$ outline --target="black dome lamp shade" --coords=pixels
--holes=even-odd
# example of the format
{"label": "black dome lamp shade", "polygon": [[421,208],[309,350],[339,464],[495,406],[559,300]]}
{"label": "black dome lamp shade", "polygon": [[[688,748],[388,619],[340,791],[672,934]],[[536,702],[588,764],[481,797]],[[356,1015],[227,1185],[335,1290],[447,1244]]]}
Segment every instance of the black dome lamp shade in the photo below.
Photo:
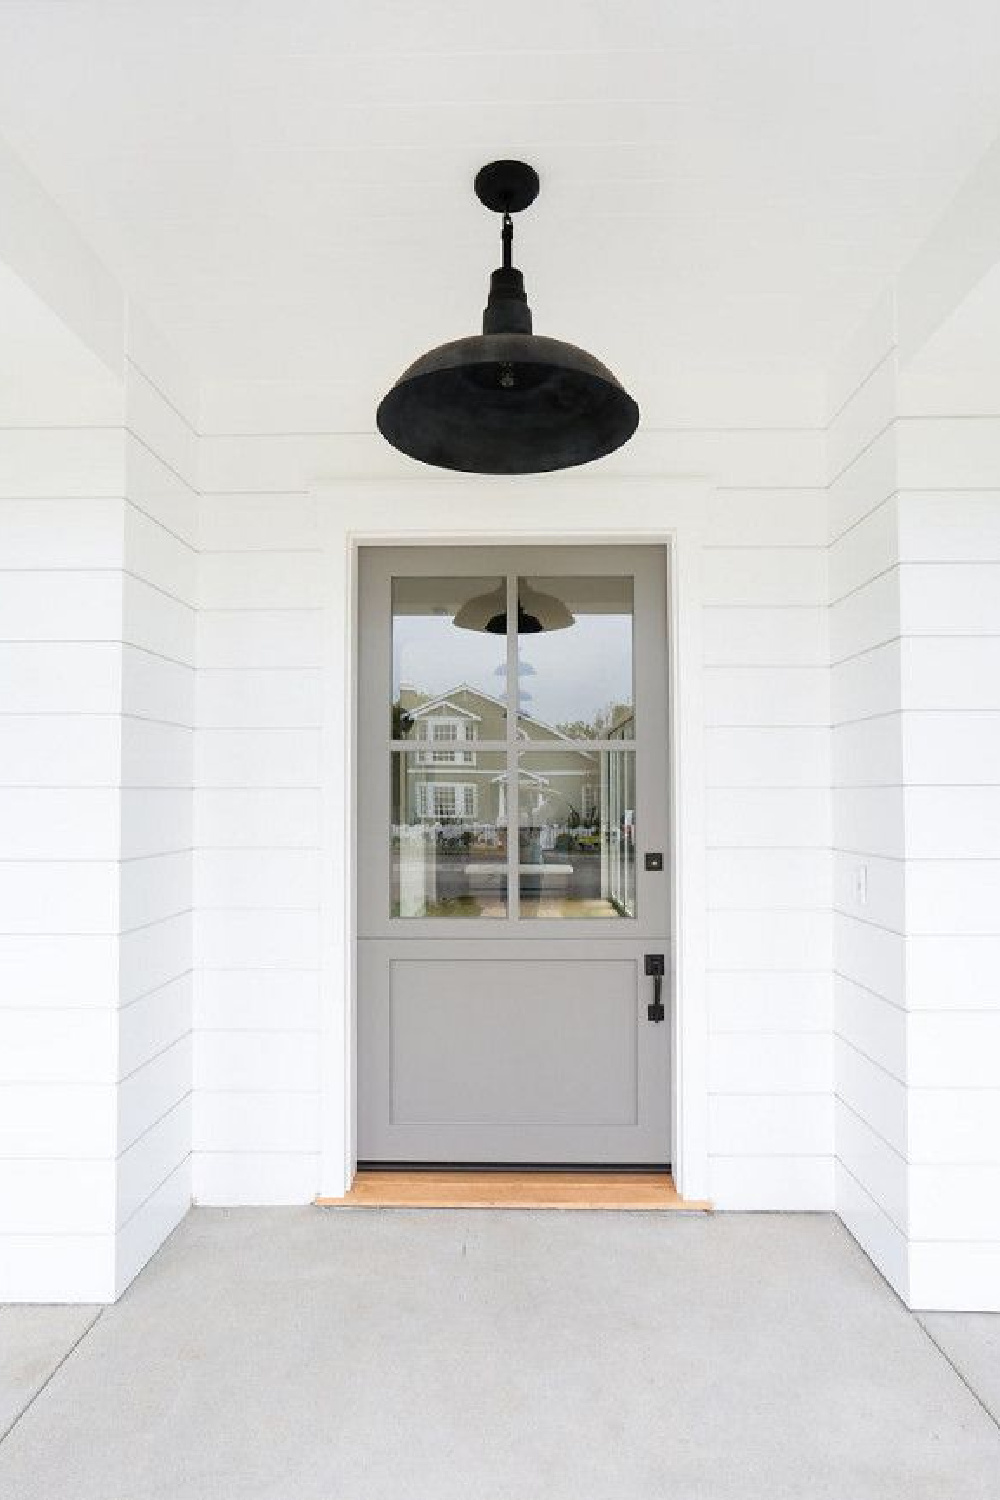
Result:
{"label": "black dome lamp shade", "polygon": [[[564,629],[575,624],[575,617],[563,601],[552,595],[541,592],[521,581],[518,588],[517,619],[517,635],[524,635]],[[452,620],[457,628],[503,635],[507,634],[507,604],[506,583],[488,593],[470,598],[458,611]]]}
{"label": "black dome lamp shade", "polygon": [[379,431],[393,447],[429,465],[466,472],[509,474],[547,472],[584,464],[614,451],[634,435],[639,419],[639,408],[612,373],[593,356],[573,345],[534,334],[521,271],[512,266],[513,215],[531,205],[538,192],[540,180],[532,167],[518,161],[496,161],[482,168],[475,179],[475,192],[485,206],[502,215],[503,264],[492,275],[482,334],[439,346],[420,357],[406,370],[379,405],[376,418]]}

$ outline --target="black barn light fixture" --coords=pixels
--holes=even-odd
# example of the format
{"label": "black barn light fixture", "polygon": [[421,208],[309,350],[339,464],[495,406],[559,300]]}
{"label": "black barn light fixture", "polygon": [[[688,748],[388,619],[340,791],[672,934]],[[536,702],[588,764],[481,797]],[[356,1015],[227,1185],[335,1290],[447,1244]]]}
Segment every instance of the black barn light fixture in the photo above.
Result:
{"label": "black barn light fixture", "polygon": [[571,344],[533,334],[522,273],[512,265],[513,215],[531,205],[539,190],[539,177],[532,167],[518,161],[496,161],[482,167],[475,180],[475,192],[484,206],[502,215],[503,265],[493,272],[482,334],[446,343],[421,356],[403,374],[380,403],[376,418],[379,431],[393,447],[429,465],[465,472],[507,474],[547,472],[584,464],[610,453],[629,440],[638,426],[639,408],[610,371],[589,353]]}

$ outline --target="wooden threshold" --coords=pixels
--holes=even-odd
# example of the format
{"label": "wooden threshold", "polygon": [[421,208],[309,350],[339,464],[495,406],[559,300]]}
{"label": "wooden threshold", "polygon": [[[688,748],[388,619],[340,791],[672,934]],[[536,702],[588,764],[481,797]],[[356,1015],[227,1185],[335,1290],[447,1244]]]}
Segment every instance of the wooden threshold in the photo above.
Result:
{"label": "wooden threshold", "polygon": [[681,1199],[668,1172],[578,1171],[360,1170],[348,1194],[341,1198],[319,1197],[314,1202],[321,1207],[369,1207],[439,1209],[536,1209],[650,1211],[710,1211],[709,1202]]}

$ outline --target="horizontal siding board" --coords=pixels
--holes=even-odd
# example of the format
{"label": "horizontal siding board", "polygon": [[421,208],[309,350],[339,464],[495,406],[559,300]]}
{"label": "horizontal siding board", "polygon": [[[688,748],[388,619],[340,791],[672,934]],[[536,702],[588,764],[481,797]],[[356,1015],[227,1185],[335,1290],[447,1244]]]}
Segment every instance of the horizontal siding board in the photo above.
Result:
{"label": "horizontal siding board", "polygon": [[248,967],[313,970],[319,965],[319,913],[312,911],[207,909],[197,912],[195,927],[196,954],[199,964],[211,967]]}
{"label": "horizontal siding board", "polygon": [[188,478],[180,474],[133,434],[126,434],[125,442],[127,495],[132,503],[194,547],[198,544],[198,497]]}
{"label": "horizontal siding board", "polygon": [[871,648],[895,640],[900,633],[899,570],[895,568],[872,579],[832,603],[830,613],[831,661],[839,662]]}
{"label": "horizontal siding board", "polygon": [[297,607],[283,610],[200,610],[198,622],[198,665],[207,672],[219,669],[307,669],[321,667],[323,659],[322,636],[322,613],[318,609]]}
{"label": "horizontal siding board", "polygon": [[709,850],[707,870],[708,906],[710,910],[798,910],[818,912],[828,911],[832,893],[832,875],[830,854],[824,850],[735,850]]}
{"label": "horizontal siding board", "polygon": [[318,729],[288,729],[284,728],[242,729],[201,729],[195,735],[194,760],[195,784],[200,787],[244,788],[261,787],[316,787],[321,781],[321,737]]}
{"label": "horizontal siding board", "polygon": [[298,728],[319,726],[322,718],[321,674],[314,670],[233,671],[219,670],[199,673],[198,690],[199,727],[204,728]]}
{"label": "horizontal siding board", "polygon": [[910,638],[903,641],[901,652],[903,700],[910,711],[1000,711],[1000,636],[977,639]]}
{"label": "horizontal siding board", "polygon": [[122,647],[123,709],[126,714],[193,728],[195,720],[195,673],[193,667],[184,663],[172,661],[130,645]]}
{"label": "horizontal siding board", "polygon": [[903,774],[903,743],[899,714],[888,715],[836,725],[832,732],[832,779],[834,788],[899,787]]}
{"label": "horizontal siding board", "polygon": [[832,927],[828,911],[756,910],[747,911],[717,910],[710,912],[708,923],[708,964],[710,969],[828,970],[831,959]]}
{"label": "horizontal siding board", "polygon": [[121,1005],[127,1005],[188,972],[192,966],[192,918],[190,912],[183,912],[122,935],[119,946]]}
{"label": "horizontal siding board", "polygon": [[1000,778],[1000,712],[980,712],[926,713],[903,713],[901,721],[902,750],[907,782],[911,784],[967,785],[996,783]]}
{"label": "horizontal siding board", "polygon": [[909,1265],[908,1247],[905,1234],[852,1175],[842,1163],[838,1162],[835,1169],[835,1197],[836,1209],[846,1228],[901,1297],[908,1299]]}
{"label": "horizontal siding board", "polygon": [[200,967],[195,976],[195,1025],[198,1030],[318,1031],[320,1019],[319,971],[253,970],[242,968],[212,970]]}
{"label": "horizontal siding board", "polygon": [[910,1249],[908,1305],[915,1309],[966,1312],[1000,1312],[1000,1241],[983,1241],[959,1243],[948,1241],[914,1242]]}
{"label": "horizontal siding board", "polygon": [[743,1157],[829,1156],[833,1148],[833,1099],[827,1094],[752,1097],[714,1096],[709,1100],[709,1151],[711,1156]]}
{"label": "horizontal siding board", "polygon": [[119,866],[115,860],[92,861],[76,860],[70,862],[4,859],[0,863],[0,931],[8,933],[113,933],[117,931],[119,918]]}
{"label": "horizontal siding board", "polygon": [[120,906],[121,928],[126,932],[140,927],[147,926],[190,909],[192,902],[192,850],[187,846],[178,851],[156,851],[129,861],[122,869]]}
{"label": "horizontal siding board", "polygon": [[830,780],[830,738],[826,726],[744,726],[707,726],[704,737],[705,779],[708,787],[717,788],[759,787],[775,789],[827,788]]}
{"label": "horizontal siding board", "polygon": [[121,721],[114,715],[66,715],[53,714],[0,715],[0,787],[47,788],[109,788],[119,783]]}
{"label": "horizontal siding board", "polygon": [[266,553],[240,552],[217,553],[207,552],[202,554],[200,575],[201,603],[208,609],[277,609],[319,605],[322,600],[322,578],[326,560],[317,552],[282,551]]}
{"label": "horizontal siding board", "polygon": [[122,653],[117,641],[83,642],[62,640],[57,642],[0,642],[0,680],[3,714],[117,714],[120,703],[122,667]]}
{"label": "horizontal siding board", "polygon": [[124,456],[120,425],[103,428],[0,428],[0,498],[93,497],[121,497],[124,492]]}
{"label": "horizontal siding board", "polygon": [[909,563],[899,567],[901,627],[904,634],[942,636],[1000,636],[1000,562],[936,563]]}
{"label": "horizontal siding board", "polygon": [[830,1037],[825,1033],[801,1033],[737,1034],[714,1034],[711,1040],[709,1089],[711,1094],[759,1095],[782,1094],[830,1094],[833,1068]]}
{"label": "horizontal siding board", "polygon": [[116,642],[121,640],[124,580],[121,571],[107,570],[28,570],[0,572],[0,638],[9,642],[84,641]]}
{"label": "horizontal siding board", "polygon": [[124,622],[123,637],[126,643],[184,665],[193,665],[195,657],[195,611],[189,602],[166,593],[141,578],[126,575],[124,582]]}
{"label": "horizontal siding board", "polygon": [[321,862],[318,850],[248,850],[202,849],[195,852],[194,879],[197,908],[202,911],[220,907],[239,908],[319,910],[321,895]]}
{"label": "horizontal siding board", "polygon": [[201,789],[194,796],[196,841],[198,848],[251,848],[314,849],[321,845],[320,793],[311,790],[271,789]]}
{"label": "horizontal siding board", "polygon": [[904,1010],[841,974],[834,975],[834,1027],[836,1034],[896,1078],[905,1081],[907,1077],[907,1018]]}
{"label": "horizontal siding board", "polygon": [[899,562],[897,505],[894,497],[884,501],[831,544],[829,552],[829,593],[831,599],[841,599],[875,578],[887,572]]}
{"label": "horizontal siding board", "polygon": [[829,678],[825,668],[799,668],[785,667],[755,668],[741,667],[706,667],[704,675],[705,723],[710,726],[764,725],[769,726],[826,726],[829,722]]}
{"label": "horizontal siding board", "polygon": [[824,489],[782,489],[772,490],[731,488],[714,490],[707,496],[706,537],[711,544],[732,546],[823,547],[827,541],[826,493]]}
{"label": "horizontal siding board", "polygon": [[311,1203],[319,1190],[320,1160],[318,1153],[296,1152],[238,1152],[204,1151],[195,1153],[193,1160],[193,1180],[194,1202],[206,1206],[226,1207],[253,1206],[293,1206]]}
{"label": "horizontal siding board", "polygon": [[704,609],[703,614],[703,653],[706,666],[795,667],[817,667],[826,665],[828,653],[826,608],[790,608],[784,609],[728,607]]}
{"label": "horizontal siding board", "polygon": [[836,1096],[904,1158],[907,1153],[907,1092],[905,1084],[884,1070],[856,1048],[841,1038],[834,1038],[834,1071]]}
{"label": "horizontal siding board", "polygon": [[907,1004],[913,1010],[944,1010],[993,1009],[997,1003],[997,975],[1000,971],[1000,937],[993,935],[909,935],[906,942],[908,985]]}
{"label": "horizontal siding board", "polygon": [[726,547],[712,546],[705,549],[703,569],[703,602],[706,607],[723,605],[729,607],[818,606],[825,602],[827,585],[825,548],[802,548]]}
{"label": "horizontal siding board", "polygon": [[906,938],[901,934],[890,931],[878,925],[840,912],[834,914],[834,964],[837,973],[894,1005],[903,1006],[907,1001]]}
{"label": "horizontal siding board", "polygon": [[908,786],[905,792],[907,854],[912,858],[1000,860],[1000,785],[972,787],[938,786]]}
{"label": "horizontal siding board", "polygon": [[271,1091],[312,1092],[320,1088],[320,1039],[314,1032],[240,1031],[206,1031],[200,1037],[195,1059],[194,1087],[199,1090]]}
{"label": "horizontal siding board", "polygon": [[195,603],[198,578],[198,555],[191,545],[161,523],[153,520],[130,503],[126,506],[124,524],[125,566],[128,571],[160,589],[190,604]]}
{"label": "horizontal siding board", "polygon": [[823,788],[755,788],[710,789],[707,798],[707,840],[709,848],[754,847],[829,848],[831,840],[831,809],[829,792]]}
{"label": "horizontal siding board", "polygon": [[313,495],[292,493],[257,495],[251,494],[206,495],[201,506],[201,547],[204,553],[221,551],[236,552],[268,552],[276,550],[300,551],[318,548],[320,543],[317,499]]}
{"label": "horizontal siding board", "polygon": [[114,498],[97,499],[79,498],[74,499],[20,500],[0,499],[0,531],[3,567],[7,569],[47,570],[76,569],[119,570],[123,564],[123,502]]}
{"label": "horizontal siding board", "polygon": [[833,1160],[829,1155],[776,1157],[775,1156],[711,1156],[709,1162],[710,1196],[715,1206],[720,1210],[827,1211],[834,1207]]}
{"label": "horizontal siding board", "polygon": [[832,1022],[832,983],[830,973],[819,971],[797,972],[787,971],[758,973],[710,972],[706,978],[709,1007],[710,1029],[712,1033],[753,1033],[812,1032],[830,1034]]}
{"label": "horizontal siding board", "polygon": [[131,1075],[191,1031],[193,1026],[193,1001],[194,977],[191,971],[181,974],[125,1008],[119,1015],[119,1052],[118,1069],[120,1078]]}
{"label": "horizontal siding board", "polygon": [[313,1093],[249,1092],[199,1090],[194,1099],[193,1147],[195,1151],[245,1152],[252,1153],[285,1152],[310,1154],[318,1152],[320,1133],[319,1096]]}
{"label": "horizontal siding board", "polygon": [[1000,489],[974,494],[953,490],[905,492],[899,496],[900,559],[905,562],[1000,562]]}
{"label": "horizontal siding board", "polygon": [[838,1099],[835,1114],[838,1159],[855,1180],[881,1209],[888,1219],[902,1232],[908,1230],[908,1192],[910,1173],[907,1161],[859,1116]]}

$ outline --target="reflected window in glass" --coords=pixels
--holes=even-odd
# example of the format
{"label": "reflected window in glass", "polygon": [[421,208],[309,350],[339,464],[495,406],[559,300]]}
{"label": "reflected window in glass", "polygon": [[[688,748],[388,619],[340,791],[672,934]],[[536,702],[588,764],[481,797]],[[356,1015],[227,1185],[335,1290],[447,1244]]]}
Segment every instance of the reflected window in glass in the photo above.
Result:
{"label": "reflected window in glass", "polygon": [[394,918],[504,918],[507,913],[507,851],[505,753],[501,751],[482,756],[474,779],[463,780],[464,767],[426,765],[424,752],[394,752],[391,757],[390,912]]}

